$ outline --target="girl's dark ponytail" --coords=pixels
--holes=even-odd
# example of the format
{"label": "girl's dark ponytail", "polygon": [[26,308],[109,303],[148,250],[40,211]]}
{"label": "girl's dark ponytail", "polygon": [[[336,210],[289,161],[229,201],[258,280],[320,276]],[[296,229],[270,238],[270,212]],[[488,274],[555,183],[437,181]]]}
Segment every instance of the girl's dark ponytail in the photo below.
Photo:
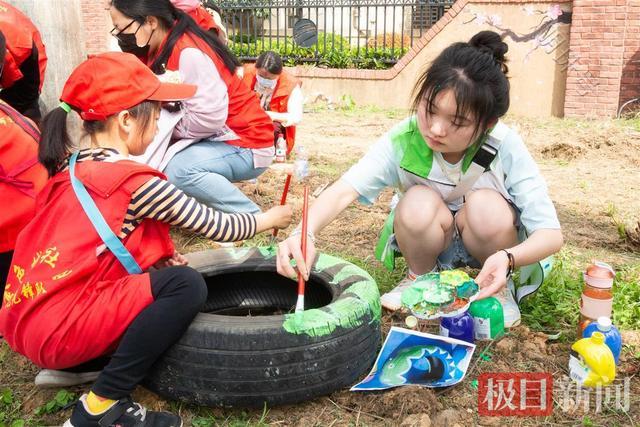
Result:
{"label": "girl's dark ponytail", "polygon": [[477,49],[481,52],[491,55],[500,66],[504,74],[508,74],[508,68],[506,64],[507,61],[505,55],[508,51],[508,45],[502,41],[500,35],[492,31],[481,31],[473,36],[468,43]]}
{"label": "girl's dark ponytail", "polygon": [[72,149],[73,146],[67,128],[67,123],[68,113],[61,107],[57,107],[51,111],[44,117],[41,127],[41,138],[38,150],[38,158],[40,163],[44,165],[50,177],[56,174],[64,160]]}
{"label": "girl's dark ponytail", "polygon": [[181,36],[188,32],[203,40],[222,60],[227,69],[233,74],[237,68],[241,65],[240,61],[234,55],[227,46],[222,43],[218,37],[209,32],[202,29],[191,17],[181,10],[175,9],[174,13],[177,19],[162,50],[150,68],[155,74],[162,74],[166,71],[164,68],[172,52],[175,45]]}

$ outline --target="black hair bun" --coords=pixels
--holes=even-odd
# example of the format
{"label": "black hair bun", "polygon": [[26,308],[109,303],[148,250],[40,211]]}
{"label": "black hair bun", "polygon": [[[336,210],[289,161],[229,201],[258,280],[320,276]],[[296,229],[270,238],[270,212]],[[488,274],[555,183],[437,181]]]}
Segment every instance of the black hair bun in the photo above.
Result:
{"label": "black hair bun", "polygon": [[508,45],[504,42],[499,34],[493,31],[487,31],[482,31],[476,34],[470,39],[469,44],[484,53],[490,54],[501,67],[506,74],[507,71],[505,54],[508,52]]}

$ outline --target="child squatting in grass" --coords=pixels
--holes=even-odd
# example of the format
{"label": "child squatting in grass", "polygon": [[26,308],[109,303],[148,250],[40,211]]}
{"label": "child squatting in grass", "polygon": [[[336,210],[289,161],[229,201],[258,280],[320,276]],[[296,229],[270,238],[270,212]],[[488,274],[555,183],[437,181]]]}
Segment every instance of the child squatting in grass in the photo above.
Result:
{"label": "child squatting in grass", "polygon": [[[496,32],[482,31],[466,42],[454,43],[441,52],[417,83],[412,108],[414,113],[387,133],[335,183],[321,194],[309,210],[308,225],[310,237],[318,233],[356,199],[371,204],[385,187],[393,187],[400,193],[400,198],[382,230],[377,256],[392,268],[395,255],[405,256],[409,270],[406,278],[381,298],[384,307],[391,310],[400,309],[400,296],[417,276],[428,272],[464,266],[481,268],[476,280],[482,286],[478,299],[496,295],[503,305],[506,326],[514,326],[520,321],[520,313],[515,298],[519,301],[539,287],[550,264],[546,258],[560,250],[563,242],[559,221],[544,180],[520,136],[500,120],[509,108],[509,85],[505,55],[508,47]],[[312,238],[304,261],[300,249],[301,236],[299,228],[278,246],[278,272],[290,277],[296,273],[289,260],[294,258],[305,279],[317,253]],[[498,150],[496,156],[468,190],[454,198],[456,187],[470,170],[470,163],[484,142]],[[512,267],[521,267],[521,283],[517,285],[507,278],[512,257]]]}

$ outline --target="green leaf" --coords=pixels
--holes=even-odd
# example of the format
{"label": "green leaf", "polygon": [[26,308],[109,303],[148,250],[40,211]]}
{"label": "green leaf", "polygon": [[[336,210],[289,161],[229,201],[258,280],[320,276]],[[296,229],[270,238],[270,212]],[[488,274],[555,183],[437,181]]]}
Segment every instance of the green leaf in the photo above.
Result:
{"label": "green leaf", "polygon": [[76,399],[76,395],[66,390],[60,390],[53,399],[49,401],[35,410],[35,414],[39,416],[41,415],[54,413],[60,410]]}
{"label": "green leaf", "polygon": [[9,389],[4,389],[0,395],[0,401],[5,405],[11,405],[14,401],[14,397],[12,391]]}
{"label": "green leaf", "polygon": [[65,390],[59,390],[54,399],[60,406],[64,406],[68,404],[73,401],[76,397],[74,393],[71,393]]}

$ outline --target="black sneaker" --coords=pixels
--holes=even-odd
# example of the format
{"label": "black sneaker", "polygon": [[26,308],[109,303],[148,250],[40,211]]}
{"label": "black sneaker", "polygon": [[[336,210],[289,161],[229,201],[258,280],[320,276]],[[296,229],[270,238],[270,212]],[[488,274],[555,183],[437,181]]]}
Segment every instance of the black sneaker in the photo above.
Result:
{"label": "black sneaker", "polygon": [[132,401],[129,397],[120,400],[104,412],[97,415],[92,415],[88,410],[88,406],[86,402],[87,395],[83,394],[75,406],[70,419],[65,422],[64,427],[182,427],[182,420],[179,416],[165,412],[161,412],[149,411],[141,405]]}

